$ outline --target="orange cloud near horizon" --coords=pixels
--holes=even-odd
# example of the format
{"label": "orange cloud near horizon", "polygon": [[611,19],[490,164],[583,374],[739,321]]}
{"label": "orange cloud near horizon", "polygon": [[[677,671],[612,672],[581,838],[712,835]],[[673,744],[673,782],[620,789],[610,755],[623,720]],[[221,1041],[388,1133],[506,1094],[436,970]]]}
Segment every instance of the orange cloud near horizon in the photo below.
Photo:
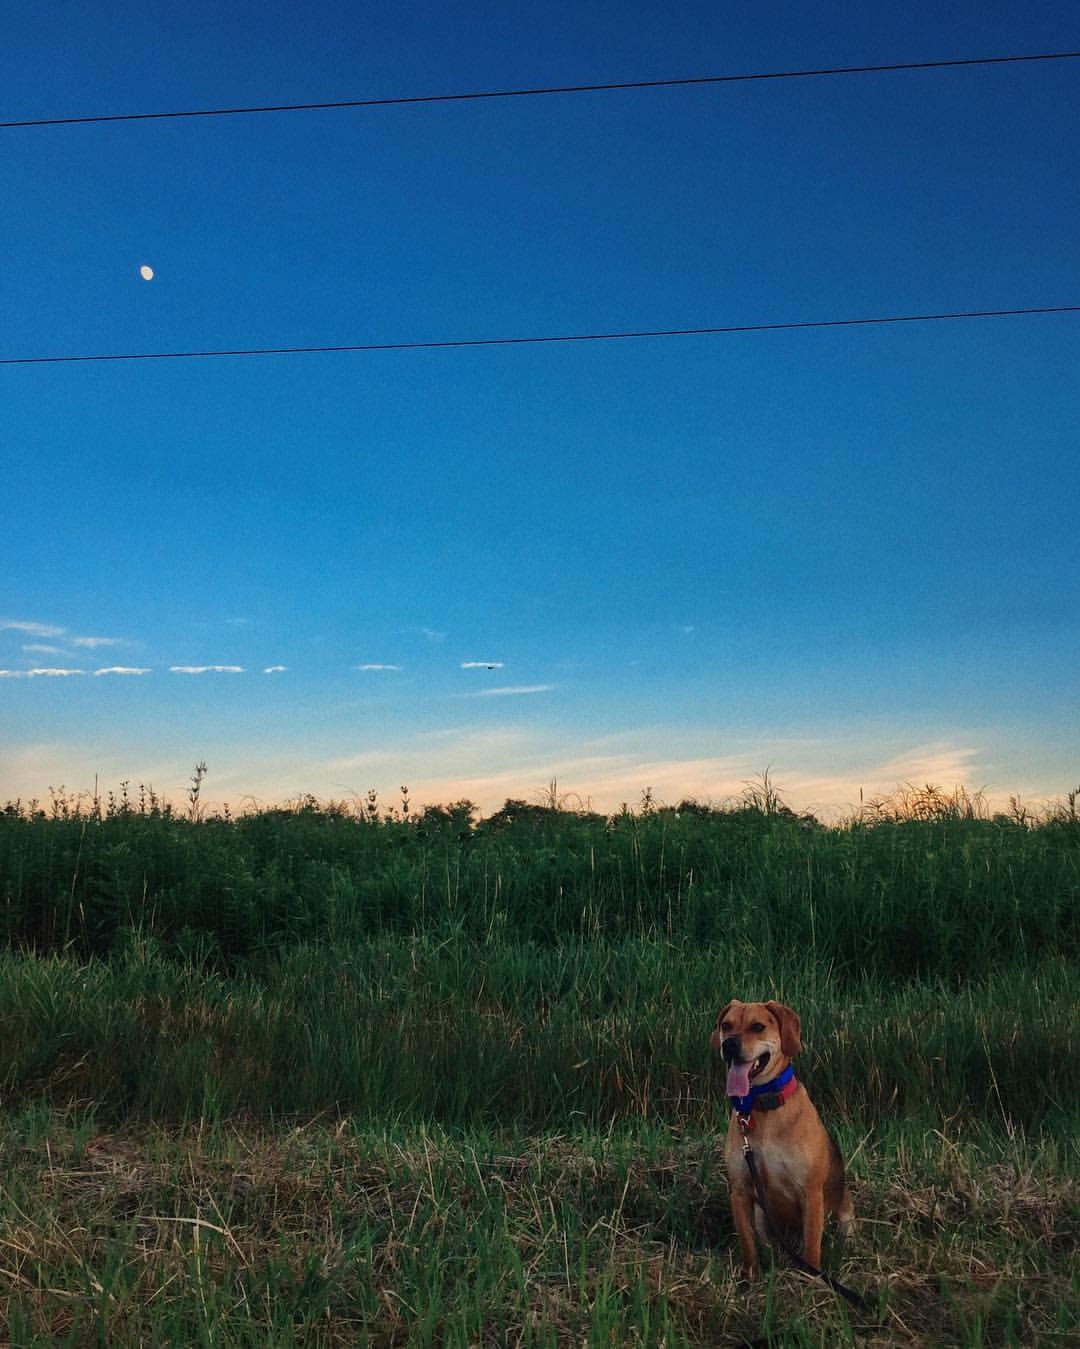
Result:
{"label": "orange cloud near horizon", "polygon": [[948,793],[961,786],[992,811],[1008,810],[1011,797],[1018,796],[1035,808],[1061,798],[1074,785],[1029,755],[1010,782],[1000,749],[994,752],[996,781],[987,781],[988,749],[947,739],[904,747],[814,737],[762,738],[721,756],[661,752],[674,735],[663,728],[613,734],[575,745],[510,726],[420,732],[397,747],[380,745],[333,757],[281,743],[198,745],[190,756],[162,746],[150,753],[135,740],[106,748],[74,743],[33,743],[7,749],[0,764],[0,799],[44,799],[50,786],[64,782],[80,792],[116,787],[121,781],[144,783],[180,810],[186,801],[192,764],[204,758],[211,766],[201,794],[209,808],[240,810],[284,805],[310,795],[321,801],[362,801],[373,788],[387,810],[399,803],[401,783],[407,784],[413,808],[468,799],[488,816],[512,798],[540,804],[554,797],[569,806],[613,814],[624,804],[637,809],[646,790],[654,804],[674,806],[686,798],[721,807],[735,802],[761,781],[763,770],[785,805],[829,821],[852,816],[873,799],[889,797],[908,786],[933,785]]}

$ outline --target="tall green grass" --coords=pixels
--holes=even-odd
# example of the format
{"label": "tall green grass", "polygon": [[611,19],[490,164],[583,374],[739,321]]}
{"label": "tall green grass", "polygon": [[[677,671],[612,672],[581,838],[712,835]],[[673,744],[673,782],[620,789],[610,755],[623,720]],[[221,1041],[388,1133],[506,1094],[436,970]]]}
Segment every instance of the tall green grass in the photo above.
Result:
{"label": "tall green grass", "polygon": [[[1080,828],[1074,806],[1038,821],[982,817],[967,799],[929,795],[838,828],[793,816],[767,792],[731,811],[645,809],[613,818],[513,804],[481,823],[467,805],[387,816],[373,802],[201,819],[197,775],[186,818],[146,800],[79,803],[58,794],[50,811],[10,806],[0,820],[0,1342],[22,1345],[593,1345],[708,1346],[739,1335],[790,1347],[868,1342],[979,1345],[1071,1344],[1079,1328],[1074,1264],[1080,1148]],[[873,1314],[857,1327],[843,1302],[777,1265],[757,1292],[736,1284],[718,1141],[728,1112],[708,1038],[718,1006],[730,996],[781,998],[802,1014],[805,1048],[796,1067],[848,1156],[862,1226],[846,1252],[827,1246],[827,1263],[871,1298]]]}
{"label": "tall green grass", "polygon": [[1080,987],[1076,964],[1054,956],[1024,967],[1011,961],[956,990],[928,980],[886,985],[871,977],[839,986],[809,959],[794,958],[777,967],[736,946],[703,949],[689,943],[597,940],[550,946],[386,937],[358,945],[298,947],[259,973],[228,974],[177,963],[144,941],[112,961],[0,954],[0,1090],[8,1103],[94,1101],[105,1116],[183,1119],[330,1112],[363,1118],[539,1130],[633,1119],[693,1129],[713,1128],[728,1111],[707,1040],[718,1008],[731,994],[777,996],[799,1008],[807,1044],[798,1069],[824,1113],[835,1123],[873,1129],[898,1114],[935,1124],[947,1117],[996,1120],[1003,1129],[1064,1134],[1080,1122]]}
{"label": "tall green grass", "polygon": [[933,797],[928,808],[830,828],[792,814],[771,798],[725,812],[694,807],[603,816],[511,804],[479,824],[467,805],[382,816],[372,800],[360,812],[316,805],[207,820],[120,800],[101,810],[58,797],[51,812],[11,807],[0,816],[0,893],[7,954],[0,955],[0,1086],[14,1099],[94,1100],[118,1116],[128,1109],[160,1117],[335,1110],[376,1117],[538,1128],[632,1117],[703,1127],[716,1107],[706,1040],[716,1008],[728,996],[775,996],[796,1006],[808,1031],[803,1069],[834,1116],[872,1127],[896,1111],[956,1111],[1025,1128],[1076,1116],[1080,1071],[1074,1028],[1080,1008],[1080,824],[1071,810],[1033,824],[986,817]]}
{"label": "tall green grass", "polygon": [[314,805],[231,818],[185,819],[158,808],[79,811],[66,802],[52,813],[9,807],[0,817],[0,941],[17,948],[106,956],[140,933],[180,955],[214,959],[227,969],[314,940],[332,943],[444,930],[482,941],[493,934],[553,946],[570,939],[646,937],[745,949],[776,960],[801,951],[839,979],[933,977],[960,981],[1003,958],[1038,959],[1047,954],[1080,955],[1080,821],[1065,813],[1032,826],[942,809],[928,818],[884,818],[830,828],[781,810],[658,810],[607,817],[509,804],[500,814],[476,824],[467,805],[400,818]]}

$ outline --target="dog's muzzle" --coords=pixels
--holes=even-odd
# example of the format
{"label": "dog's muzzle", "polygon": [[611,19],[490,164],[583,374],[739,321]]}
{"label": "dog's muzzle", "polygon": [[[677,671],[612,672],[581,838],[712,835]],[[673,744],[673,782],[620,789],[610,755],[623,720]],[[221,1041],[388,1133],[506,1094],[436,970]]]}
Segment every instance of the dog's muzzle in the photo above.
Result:
{"label": "dog's muzzle", "polygon": [[729,1071],[737,1067],[747,1067],[750,1080],[756,1077],[766,1068],[772,1056],[770,1051],[766,1050],[752,1059],[744,1058],[741,1036],[731,1035],[720,1041],[719,1047],[723,1060]]}

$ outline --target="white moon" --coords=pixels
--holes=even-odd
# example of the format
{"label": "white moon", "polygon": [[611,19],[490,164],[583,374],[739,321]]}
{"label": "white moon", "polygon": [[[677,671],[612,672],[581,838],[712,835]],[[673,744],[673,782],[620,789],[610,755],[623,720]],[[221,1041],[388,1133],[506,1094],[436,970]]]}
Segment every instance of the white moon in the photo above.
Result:
{"label": "white moon", "polygon": [[140,266],[139,271],[140,276],[146,281],[152,280],[154,276],[153,269],[149,266],[145,264]]}

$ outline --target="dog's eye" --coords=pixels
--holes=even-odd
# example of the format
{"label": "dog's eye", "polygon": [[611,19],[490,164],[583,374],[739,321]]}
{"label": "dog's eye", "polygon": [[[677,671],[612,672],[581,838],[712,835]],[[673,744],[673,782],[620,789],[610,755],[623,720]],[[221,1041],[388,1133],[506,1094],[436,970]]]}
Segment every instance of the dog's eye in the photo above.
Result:
{"label": "dog's eye", "polygon": [[722,1021],[720,1028],[723,1031],[729,1031],[733,1024],[729,1021]]}
{"label": "dog's eye", "polygon": [[762,1033],[765,1029],[764,1024],[757,1022],[752,1024],[749,1028],[753,1033]]}

